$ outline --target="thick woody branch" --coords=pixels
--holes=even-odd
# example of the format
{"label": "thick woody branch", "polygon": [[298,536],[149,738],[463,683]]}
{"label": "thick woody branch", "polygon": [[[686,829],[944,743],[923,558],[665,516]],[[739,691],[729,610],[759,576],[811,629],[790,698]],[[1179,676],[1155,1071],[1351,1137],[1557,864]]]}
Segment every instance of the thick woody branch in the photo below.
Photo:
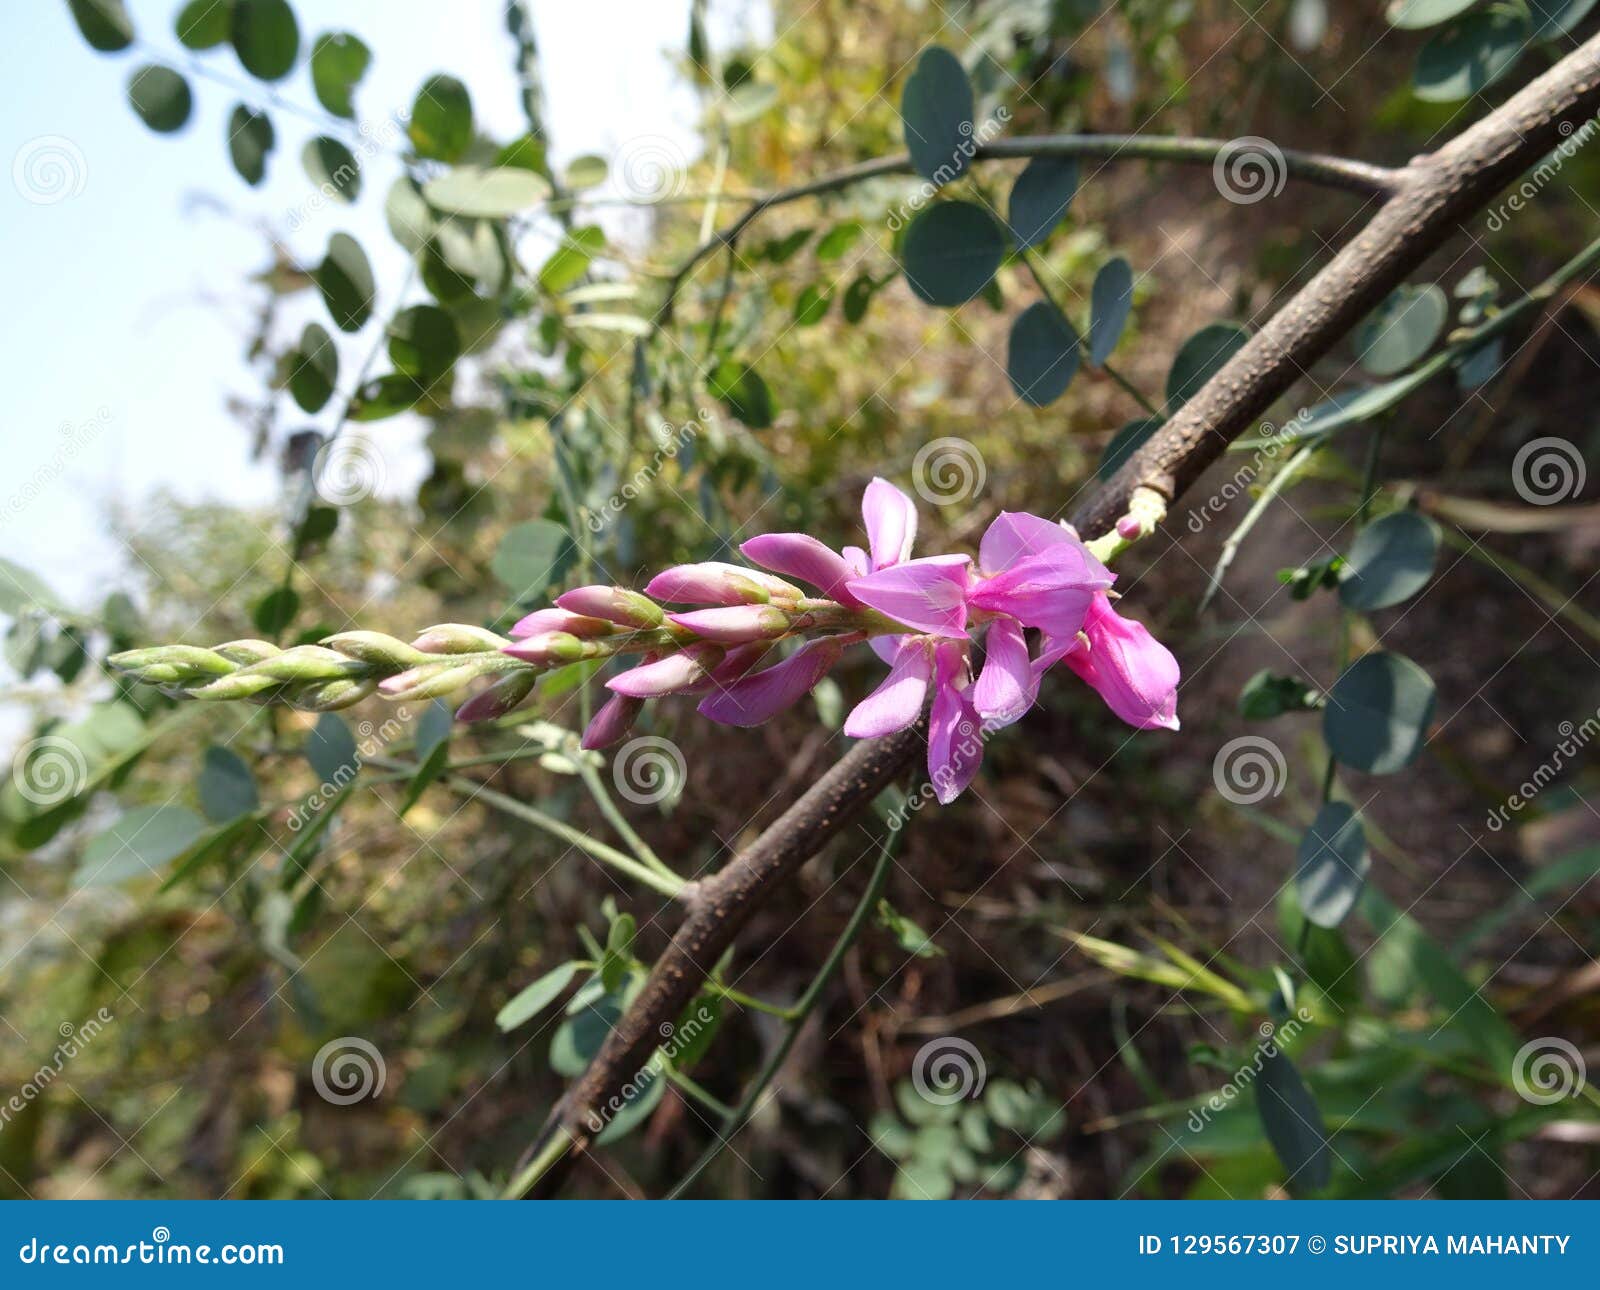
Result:
{"label": "thick woody branch", "polygon": [[[1371,222],[1073,517],[1087,538],[1105,534],[1126,511],[1136,489],[1151,489],[1174,501],[1225,448],[1472,214],[1600,108],[1600,43],[1600,36],[1586,43],[1496,111],[1435,153],[1417,158],[1392,180],[1373,170],[1365,190],[1390,194]],[[856,745],[771,827],[715,877],[708,880],[639,997],[554,1113],[529,1155],[547,1161],[542,1190],[554,1188],[572,1160],[591,1146],[598,1118],[645,1065],[659,1040],[659,1026],[675,1020],[754,909],[917,757],[925,739],[921,729]],[[791,192],[810,196],[872,174],[898,173],[902,162],[874,162]],[[723,238],[733,237],[764,208],[757,204]],[[1116,155],[1155,155],[1148,139]],[[1360,173],[1341,161],[1342,173],[1354,188]],[[1324,183],[1337,172],[1321,171]]]}

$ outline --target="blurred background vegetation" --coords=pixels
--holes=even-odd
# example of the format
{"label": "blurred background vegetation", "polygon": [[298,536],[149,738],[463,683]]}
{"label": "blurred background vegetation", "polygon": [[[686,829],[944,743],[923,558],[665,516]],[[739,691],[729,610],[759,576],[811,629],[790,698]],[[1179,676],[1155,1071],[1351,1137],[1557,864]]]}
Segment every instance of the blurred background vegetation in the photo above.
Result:
{"label": "blurred background vegetation", "polygon": [[[1562,51],[1540,43],[1498,82],[1454,101],[1417,95],[1413,67],[1429,34],[1391,27],[1382,5],[1293,0],[853,0],[682,8],[683,40],[659,54],[697,98],[702,127],[692,147],[655,134],[648,103],[612,105],[639,133],[605,158],[577,158],[547,126],[538,43],[544,5],[464,4],[450,19],[494,29],[504,63],[440,68],[471,99],[518,94],[520,130],[490,136],[442,85],[412,104],[366,103],[348,38],[317,62],[322,17],[300,4],[290,71],[272,3],[137,4],[128,49],[116,5],[76,0],[49,39],[73,45],[76,75],[125,80],[146,62],[176,69],[132,95],[152,151],[189,125],[188,97],[263,114],[275,145],[257,159],[238,119],[191,185],[260,231],[263,272],[206,286],[255,319],[245,355],[260,384],[205,425],[207,469],[220,476],[266,460],[281,474],[281,500],[265,508],[157,495],[107,518],[119,556],[94,601],[53,591],[14,542],[0,593],[20,761],[0,795],[0,1095],[61,1068],[0,1125],[0,1192],[21,1196],[470,1196],[495,1194],[596,1036],[592,994],[502,1030],[500,1009],[542,973],[621,943],[623,993],[671,934],[674,909],[546,830],[473,797],[474,781],[618,844],[569,742],[589,701],[579,674],[558,674],[506,722],[447,736],[454,778],[412,772],[439,738],[436,712],[372,699],[332,719],[236,704],[184,706],[102,669],[107,651],[160,641],[311,640],[358,625],[408,635],[438,621],[497,626],[577,581],[638,582],[665,563],[724,555],[729,536],[802,526],[833,544],[854,540],[861,487],[878,473],[907,486],[920,448],[947,437],[975,447],[986,476],[976,497],[922,507],[923,551],[969,548],[998,509],[1067,513],[1140,403],[1090,363],[1048,408],[1020,401],[1006,372],[1010,321],[1042,288],[1082,327],[1096,273],[1116,255],[1134,266],[1134,308],[1114,361],[1124,382],[1157,398],[1184,337],[1222,319],[1258,325],[1360,225],[1364,200],[1291,182],[1269,201],[1223,201],[1209,169],[1085,163],[1069,216],[1025,263],[1011,256],[980,299],[932,310],[906,287],[896,232],[922,181],[892,175],[775,209],[686,279],[669,326],[649,324],[677,265],[754,195],[901,150],[900,87],[929,43],[962,58],[983,120],[1006,108],[1006,136],[1084,131],[1249,137],[1397,165],[1459,130]],[[1593,462],[1600,292],[1578,277],[1515,333],[1487,385],[1447,371],[1391,410],[1322,441],[1242,543],[1220,594],[1200,605],[1223,545],[1289,454],[1257,468],[1197,525],[1185,521],[1242,463],[1230,458],[1120,570],[1133,606],[1183,662],[1182,735],[1127,737],[1082,687],[1051,679],[1035,712],[993,740],[975,794],[912,819],[879,907],[745,1130],[696,1184],[710,1196],[1596,1195],[1600,1116],[1583,1080],[1557,1101],[1518,1095],[1516,1054],[1542,1036],[1597,1056],[1600,831],[1586,752],[1501,828],[1484,822],[1600,705],[1594,482],[1559,518],[1518,498],[1508,464],[1532,439],[1559,434]],[[688,875],[718,867],[845,749],[840,714],[874,682],[863,658],[769,727],[734,731],[657,704],[640,731],[672,741],[686,771],[663,801],[620,808],[653,850]],[[1341,771],[1339,790],[1362,809],[1373,865],[1361,906],[1336,930],[1306,925],[1291,888],[1297,842],[1321,803],[1324,745],[1308,705],[1378,636],[1431,673],[1439,699],[1425,755],[1397,777]],[[720,997],[718,1030],[675,1085],[577,1174],[582,1195],[660,1195],[690,1166],[782,1033],[782,1018]],[[1523,212],[1454,240],[1425,270],[1459,309],[1527,290],[1597,235],[1600,152],[1578,150]],[[877,834],[864,824],[809,864],[780,907],[761,911],[723,972],[742,994],[785,1004],[800,996],[859,895]],[[1426,511],[1444,539],[1425,595],[1367,615],[1315,590],[1316,563],[1347,550],[1371,439],[1386,434],[1375,507]],[[1266,1079],[1288,1081],[1331,1135],[1327,1150],[1269,1137],[1248,1078],[1264,1028],[1300,1013]],[[915,1096],[910,1075],[926,1043],[958,1036],[982,1057],[985,1095],[950,1108]],[[435,183],[474,163],[522,170],[548,195],[536,208],[483,215]],[[1218,749],[1249,734],[1284,757],[1280,791],[1244,805],[1217,791]],[[355,1035],[380,1054],[382,1089],[343,1105],[313,1079],[324,1044]],[[369,292],[330,235],[357,208],[393,233]],[[1346,347],[1307,377],[1281,415],[1373,382]],[[251,202],[257,162],[281,178],[307,168],[303,209]],[[355,32],[380,66],[392,26],[440,19],[394,5]],[[71,743],[70,792],[37,789],[41,740]],[[367,765],[316,810],[303,804],[355,748]],[[1001,163],[960,182],[992,205],[1022,163]],[[1264,701],[1260,672],[1289,676],[1292,702]],[[59,1057],[101,1008],[115,1019]],[[544,543],[570,525],[583,557]]]}

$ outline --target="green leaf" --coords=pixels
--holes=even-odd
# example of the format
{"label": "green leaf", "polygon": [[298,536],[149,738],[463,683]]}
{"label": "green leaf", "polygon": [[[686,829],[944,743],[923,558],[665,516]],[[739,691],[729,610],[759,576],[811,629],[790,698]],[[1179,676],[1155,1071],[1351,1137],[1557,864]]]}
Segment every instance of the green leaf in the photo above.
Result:
{"label": "green leaf", "polygon": [[357,332],[370,318],[374,302],[375,290],[370,264],[359,243],[347,233],[337,232],[331,236],[324,260],[312,274],[335,325],[342,331]]}
{"label": "green leaf", "polygon": [[773,408],[771,395],[766,383],[753,367],[728,359],[718,364],[708,378],[708,387],[713,395],[726,405],[730,413],[751,429],[766,429],[773,423]]}
{"label": "green leaf", "polygon": [[307,141],[302,151],[302,163],[312,183],[323,193],[348,203],[354,202],[359,195],[361,186],[360,167],[356,157],[344,143],[329,136],[317,136]]}
{"label": "green leaf", "polygon": [[206,749],[198,782],[198,790],[204,814],[214,824],[226,823],[259,809],[260,800],[253,773],[248,764],[231,749],[214,745]]}
{"label": "green leaf", "polygon": [[316,98],[331,114],[353,120],[355,113],[351,96],[355,87],[366,73],[371,61],[371,53],[367,45],[356,36],[348,32],[324,33],[314,42],[310,62],[311,77]]}
{"label": "green leaf", "polygon": [[1525,13],[1498,7],[1471,14],[1435,34],[1419,52],[1414,77],[1414,91],[1418,98],[1431,102],[1452,102],[1469,98],[1493,84],[1510,70],[1528,44],[1529,22]]}
{"label": "green leaf", "polygon": [[1527,0],[1534,21],[1533,40],[1550,40],[1570,32],[1594,7],[1598,0]]}
{"label": "green leaf", "polygon": [[452,163],[458,161],[471,145],[473,134],[473,119],[470,95],[460,80],[447,75],[435,75],[421,86],[414,102],[407,132],[419,156]]}
{"label": "green leaf", "polygon": [[564,526],[542,519],[520,523],[509,529],[501,541],[490,562],[491,572],[511,592],[513,601],[522,602],[538,597],[569,569],[576,558],[576,547]]}
{"label": "green leaf", "polygon": [[566,167],[562,176],[562,186],[569,191],[584,191],[604,184],[609,174],[609,164],[604,157],[593,154],[585,154],[574,158]]}
{"label": "green leaf", "polygon": [[1167,377],[1166,394],[1168,417],[1175,415],[1244,345],[1249,337],[1246,329],[1237,323],[1214,323],[1201,328],[1184,342],[1175,357]]}
{"label": "green leaf", "polygon": [[1097,478],[1102,481],[1109,480],[1116,472],[1164,423],[1161,418],[1141,418],[1130,421],[1120,428],[1107,445],[1097,469]]}
{"label": "green leaf", "polygon": [[361,758],[355,739],[346,721],[335,712],[322,713],[307,739],[304,750],[307,759],[322,784],[337,788],[342,787],[360,770]]}
{"label": "green leaf", "polygon": [[253,607],[252,618],[257,630],[268,636],[276,636],[282,633],[293,621],[300,607],[300,597],[292,587],[280,587],[264,595]]}
{"label": "green leaf", "polygon": [[509,1031],[525,1023],[549,1006],[567,987],[580,967],[576,962],[565,962],[543,975],[512,997],[497,1013],[495,1021],[500,1031]]}
{"label": "green leaf", "polygon": [[597,226],[589,225],[565,233],[560,244],[539,270],[539,284],[546,292],[557,294],[575,285],[582,279],[594,257],[605,249],[606,239],[603,230]]}
{"label": "green leaf", "polygon": [[437,221],[428,201],[424,199],[423,192],[408,175],[401,175],[391,186],[386,195],[384,204],[385,222],[397,242],[415,255],[434,237]]}
{"label": "green leaf", "polygon": [[1290,1058],[1274,1045],[1262,1050],[1262,1058],[1254,1086],[1257,1108],[1265,1133],[1284,1169],[1287,1185],[1298,1192],[1316,1191],[1326,1187],[1331,1177],[1331,1165],[1321,1112]]}
{"label": "green leaf", "polygon": [[236,171],[251,186],[259,185],[265,174],[266,158],[275,146],[275,132],[270,118],[264,113],[255,111],[242,103],[233,108],[228,127],[228,147],[230,159]]}
{"label": "green leaf", "polygon": [[69,9],[81,35],[92,48],[100,52],[113,53],[127,48],[134,39],[133,27],[122,0],[69,0]]}
{"label": "green leaf", "polygon": [[387,373],[368,380],[356,391],[347,414],[349,420],[365,423],[386,419],[414,409],[425,397],[426,391],[412,376],[401,373]]}
{"label": "green leaf", "polygon": [[853,248],[863,232],[863,226],[857,221],[849,221],[837,225],[821,238],[815,250],[815,258],[821,262],[831,262],[842,258]]}
{"label": "green leaf", "polygon": [[338,374],[338,351],[330,335],[320,324],[313,322],[305,326],[297,346],[286,357],[289,364],[288,386],[295,403],[306,413],[315,413],[326,405],[336,386]]}
{"label": "green leaf", "polygon": [[941,306],[957,306],[978,296],[993,278],[1005,252],[1005,240],[1002,228],[981,205],[963,201],[944,201],[931,204],[917,215],[905,233],[902,264],[910,287],[917,296],[928,303]]}
{"label": "green leaf", "polygon": [[1386,18],[1391,25],[1397,28],[1411,30],[1428,28],[1437,25],[1470,9],[1479,0],[1391,0],[1386,9]]}
{"label": "green leaf", "polygon": [[451,708],[440,700],[433,700],[418,719],[415,736],[415,751],[418,767],[408,783],[399,811],[403,817],[426,790],[447,769],[449,754],[448,740],[453,728],[454,720]]}
{"label": "green leaf", "polygon": [[460,343],[456,324],[447,312],[435,305],[419,305],[406,308],[395,315],[388,329],[388,353],[397,370],[425,386],[431,385],[448,372],[460,353]]}
{"label": "green leaf", "polygon": [[1007,373],[1013,388],[1023,400],[1035,407],[1043,407],[1059,398],[1071,383],[1079,364],[1079,339],[1068,321],[1053,304],[1047,301],[1039,301],[1031,305],[1016,318],[1010,333]]}
{"label": "green leaf", "polygon": [[60,600],[41,578],[27,569],[4,557],[0,557],[0,613],[15,617],[23,611],[35,607],[53,612],[64,612],[65,608]]}
{"label": "green leaf", "polygon": [[1013,237],[1020,247],[1029,248],[1043,242],[1063,218],[1077,190],[1079,179],[1078,162],[1073,158],[1035,157],[1021,172],[1011,190],[1008,211],[1008,223]]}
{"label": "green leaf", "polygon": [[[458,167],[428,182],[422,191],[429,205],[448,213],[497,219],[514,215],[544,202],[550,195],[550,184],[541,176],[529,170],[513,167],[485,167],[472,165]],[[422,227],[421,222],[411,221],[419,232]]]}
{"label": "green leaf", "polygon": [[1252,676],[1241,690],[1238,707],[1241,715],[1250,720],[1269,719],[1289,712],[1306,710],[1316,706],[1319,697],[1318,692],[1296,677],[1275,674],[1268,670],[1261,670]]}
{"label": "green leaf", "polygon": [[293,9],[285,0],[233,0],[232,40],[240,62],[249,73],[261,80],[273,81],[285,77],[293,69],[299,50],[299,33]]}
{"label": "green leaf", "polygon": [[169,67],[147,64],[135,71],[129,81],[127,93],[131,106],[148,128],[158,133],[172,133],[182,128],[190,118],[193,102],[189,85],[183,76]]}
{"label": "green leaf", "polygon": [[1426,354],[1442,330],[1448,316],[1448,299],[1436,283],[1421,286],[1403,285],[1359,325],[1354,336],[1357,357],[1364,368],[1375,376],[1386,377],[1401,372]]}
{"label": "green leaf", "polygon": [[[598,1051],[624,1010],[624,1000],[620,993],[603,993],[575,1008],[569,1003],[569,1018],[560,1025],[552,1039],[549,1052],[550,1066],[558,1074],[571,1079],[581,1074]],[[572,1003],[584,998],[581,990]],[[598,980],[590,983],[599,988]]]}
{"label": "green leaf", "polygon": [[1322,807],[1300,843],[1297,854],[1296,885],[1300,908],[1313,925],[1330,929],[1338,926],[1354,907],[1365,884],[1371,862],[1362,825],[1353,808],[1345,802],[1329,802]]}
{"label": "green leaf", "polygon": [[227,42],[231,35],[232,13],[231,0],[190,0],[179,12],[175,20],[175,33],[181,44],[190,49],[200,51],[216,47]]}
{"label": "green leaf", "polygon": [[1436,690],[1426,672],[1408,658],[1385,651],[1365,654],[1341,676],[1330,691],[1324,715],[1324,737],[1333,755],[1343,764],[1373,774],[1391,774],[1408,766],[1419,754],[1435,708]]}
{"label": "green leaf", "polygon": [[630,1083],[621,1106],[617,1108],[595,1140],[597,1146],[609,1145],[636,1129],[652,1114],[664,1095],[668,1082],[655,1066],[650,1066]]}
{"label": "green leaf", "polygon": [[846,322],[852,325],[859,323],[864,316],[879,285],[870,274],[864,273],[857,276],[846,288],[843,299],[842,312]]}
{"label": "green leaf", "polygon": [[1429,519],[1412,511],[1401,511],[1384,516],[1365,527],[1357,537],[1345,561],[1343,581],[1339,585],[1340,599],[1347,607],[1360,611],[1371,611],[1401,603],[1420,591],[1432,575],[1440,539],[1438,527]]}
{"label": "green leaf", "polygon": [[796,327],[809,327],[820,323],[826,315],[833,302],[833,293],[822,289],[813,283],[805,286],[796,301],[793,312],[793,320]]}
{"label": "green leaf", "polygon": [[107,885],[154,873],[188,850],[207,832],[205,822],[192,810],[182,806],[165,805],[136,808],[125,813],[107,830],[88,841],[72,884],[78,888]]}
{"label": "green leaf", "polygon": [[1130,265],[1124,257],[1117,256],[1107,262],[1097,273],[1091,291],[1091,315],[1089,328],[1090,362],[1097,367],[1103,365],[1120,340],[1132,308],[1134,283]]}
{"label": "green leaf", "polygon": [[959,60],[948,49],[933,45],[924,50],[902,91],[901,114],[905,140],[914,168],[923,178],[938,186],[963,175],[971,159],[974,106],[973,89]]}

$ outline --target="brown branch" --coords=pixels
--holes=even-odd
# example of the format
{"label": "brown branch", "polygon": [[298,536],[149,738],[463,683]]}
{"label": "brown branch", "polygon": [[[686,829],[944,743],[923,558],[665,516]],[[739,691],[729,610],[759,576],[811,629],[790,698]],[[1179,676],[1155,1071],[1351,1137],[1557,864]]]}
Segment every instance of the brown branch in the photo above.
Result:
{"label": "brown branch", "polygon": [[[1141,485],[1174,501],[1226,447],[1471,215],[1563,138],[1562,124],[1574,128],[1600,108],[1600,42],[1600,36],[1587,42],[1493,113],[1435,153],[1414,159],[1393,184],[1393,194],[1368,225],[1073,517],[1087,537],[1109,531]],[[659,1042],[661,1024],[674,1021],[759,903],[915,759],[925,739],[921,728],[856,745],[748,848],[694,894],[687,916],[635,1002],[611,1033],[600,1052],[556,1108],[527,1157],[552,1158],[552,1145],[566,1134],[568,1146],[543,1175],[541,1191],[553,1191],[573,1161],[593,1143],[595,1119],[641,1071]]]}

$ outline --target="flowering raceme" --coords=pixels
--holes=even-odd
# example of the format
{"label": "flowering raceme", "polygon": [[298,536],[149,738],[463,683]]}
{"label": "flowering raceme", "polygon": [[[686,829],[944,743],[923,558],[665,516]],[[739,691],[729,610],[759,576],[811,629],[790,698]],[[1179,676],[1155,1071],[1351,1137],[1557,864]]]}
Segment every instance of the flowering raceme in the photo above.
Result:
{"label": "flowering raceme", "polygon": [[[169,644],[115,655],[109,661],[134,678],[186,697],[287,703],[312,712],[348,707],[376,691],[398,701],[441,698],[488,680],[456,713],[462,721],[497,720],[528,699],[543,671],[575,663],[637,656],[636,663],[605,682],[612,696],[594,715],[581,741],[592,750],[623,739],[649,699],[694,695],[701,715],[724,724],[749,727],[766,721],[810,692],[852,645],[865,644],[888,666],[887,676],[848,715],[843,730],[852,737],[879,737],[907,729],[928,712],[928,768],[936,796],[947,803],[964,790],[978,770],[985,733],[1017,721],[1035,701],[1044,672],[1060,661],[1091,686],[1120,719],[1140,729],[1176,729],[1177,662],[1142,625],[1118,614],[1112,604],[1113,575],[1070,527],[1031,514],[1002,512],[983,533],[976,561],[964,554],[911,557],[918,521],[912,499],[884,479],[873,479],[862,498],[867,545],[835,551],[806,533],[755,536],[740,547],[750,566],[705,561],[666,569],[640,593],[614,586],[580,586],[515,623],[509,640],[477,625],[445,624],[428,628],[409,643],[374,631],[350,631],[286,650],[262,640],[229,641],[212,649]],[[984,659],[974,675],[974,648],[981,640]]]}

